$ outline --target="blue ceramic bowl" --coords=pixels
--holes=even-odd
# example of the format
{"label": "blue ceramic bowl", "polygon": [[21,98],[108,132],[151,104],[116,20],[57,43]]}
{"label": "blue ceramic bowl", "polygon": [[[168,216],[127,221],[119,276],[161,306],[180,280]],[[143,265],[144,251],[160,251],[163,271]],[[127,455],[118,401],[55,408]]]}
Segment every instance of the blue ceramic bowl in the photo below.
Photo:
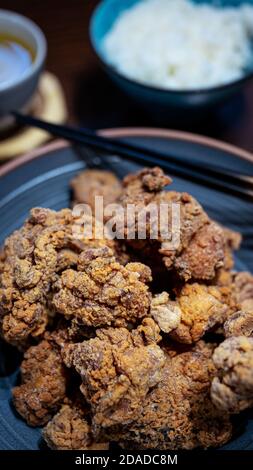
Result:
{"label": "blue ceramic bowl", "polygon": [[[251,79],[253,75],[253,49],[252,52],[252,70],[245,72],[245,76],[238,80],[227,84],[210,88],[193,90],[177,90],[161,89],[157,87],[144,85],[119,73],[116,69],[109,64],[103,52],[103,39],[122,12],[141,0],[104,0],[99,3],[92,16],[90,24],[90,38],[92,46],[105,70],[113,80],[124,92],[143,105],[154,114],[161,115],[165,115],[171,112],[197,112],[217,105],[227,100],[233,95],[240,91],[245,83]],[[253,0],[193,0],[197,3],[211,3],[229,6],[238,6],[243,3],[253,4]]]}

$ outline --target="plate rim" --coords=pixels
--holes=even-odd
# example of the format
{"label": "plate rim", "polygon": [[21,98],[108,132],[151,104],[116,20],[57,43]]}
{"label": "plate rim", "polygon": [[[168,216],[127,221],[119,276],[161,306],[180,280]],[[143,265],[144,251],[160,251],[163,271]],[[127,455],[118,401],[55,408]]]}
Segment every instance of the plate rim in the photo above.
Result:
{"label": "plate rim", "polygon": [[[229,143],[219,140],[193,133],[162,128],[142,127],[120,127],[118,128],[110,128],[102,129],[97,131],[100,135],[111,138],[138,137],[149,137],[182,140],[186,142],[203,145],[217,150],[221,150],[253,163],[253,152],[248,151]],[[47,153],[70,147],[71,143],[62,139],[56,139],[42,146],[24,154],[4,164],[0,169],[0,178],[26,163],[32,160],[40,157]]]}

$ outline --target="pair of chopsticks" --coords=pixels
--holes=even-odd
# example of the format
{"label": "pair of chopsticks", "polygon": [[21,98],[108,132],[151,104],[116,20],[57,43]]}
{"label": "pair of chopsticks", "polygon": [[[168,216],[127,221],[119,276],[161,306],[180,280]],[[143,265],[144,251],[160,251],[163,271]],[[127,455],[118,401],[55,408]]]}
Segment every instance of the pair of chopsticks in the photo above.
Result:
{"label": "pair of chopsticks", "polygon": [[26,115],[16,112],[12,112],[15,118],[17,123],[42,129],[55,136],[102,151],[107,154],[111,154],[123,157],[140,165],[149,166],[160,166],[165,172],[220,191],[240,198],[249,201],[253,201],[253,174],[239,174],[233,171],[218,165],[207,164],[203,162],[197,163],[183,157],[176,157],[167,153],[144,148],[115,139],[108,138],[100,136],[90,129],[54,124]]}

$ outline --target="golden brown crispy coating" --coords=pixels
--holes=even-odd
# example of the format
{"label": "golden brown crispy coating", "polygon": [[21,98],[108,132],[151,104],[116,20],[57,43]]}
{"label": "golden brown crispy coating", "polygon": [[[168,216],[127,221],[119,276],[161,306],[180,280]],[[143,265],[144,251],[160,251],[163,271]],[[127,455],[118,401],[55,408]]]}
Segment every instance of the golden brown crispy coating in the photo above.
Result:
{"label": "golden brown crispy coating", "polygon": [[142,402],[150,388],[155,386],[160,379],[165,360],[164,353],[156,343],[160,340],[159,329],[153,320],[146,318],[138,329],[131,332],[124,328],[111,328],[98,330],[96,338],[74,345],[67,346],[63,352],[66,364],[75,368],[80,375],[82,380],[81,390],[91,407],[93,416],[92,423],[94,434],[98,435],[101,428],[105,428],[117,424],[126,424],[138,418]]}
{"label": "golden brown crispy coating", "polygon": [[129,262],[126,267],[129,272],[136,273],[140,282],[146,283],[150,283],[152,280],[152,275],[151,271],[149,267],[139,262]]}
{"label": "golden brown crispy coating", "polygon": [[[87,204],[91,209],[94,216],[95,214],[95,196],[103,196],[103,205],[104,209],[108,205],[116,202],[120,196],[122,191],[122,183],[111,171],[89,169],[80,173],[72,180],[70,184],[73,191],[73,207],[77,204]],[[122,240],[120,242],[116,239],[106,243],[114,249],[116,258],[120,263],[125,265],[130,259],[126,246]],[[98,201],[98,209],[101,210],[101,203]]]}
{"label": "golden brown crispy coating", "polygon": [[[163,256],[164,263],[167,269],[173,268],[177,270],[175,264],[178,257],[183,255],[188,248],[190,243],[201,229],[205,226],[210,223],[210,220],[199,203],[191,196],[186,193],[180,193],[173,191],[163,191],[158,195],[157,200],[158,204],[165,203],[169,208],[172,203],[176,203],[180,205],[180,243],[177,249],[172,252],[166,248],[166,240],[161,240],[161,247],[159,251]],[[194,277],[194,273],[188,273],[187,277]],[[168,218],[171,225],[171,217],[170,213]],[[169,227],[169,232],[172,232],[172,226]],[[205,251],[205,246],[203,246],[203,251]]]}
{"label": "golden brown crispy coating", "polygon": [[225,303],[229,306],[228,315],[227,314],[228,319],[237,312],[240,311],[247,313],[253,313],[253,277],[250,273],[246,272],[238,272],[238,273],[221,269],[215,281],[221,293],[224,304]]}
{"label": "golden brown crispy coating", "polygon": [[21,299],[14,302],[13,306],[9,315],[4,316],[2,324],[2,333],[5,340],[22,350],[26,348],[28,344],[27,339],[31,336],[36,338],[42,335],[48,322],[48,316],[46,308],[43,305],[35,303],[30,303]]}
{"label": "golden brown crispy coating", "polygon": [[145,168],[139,172],[135,174],[130,174],[125,177],[123,181],[124,192],[120,200],[124,203],[132,203],[142,207],[148,205],[153,199],[155,194],[160,192],[164,187],[172,183],[171,178],[164,174],[163,170],[158,167],[152,168]]}
{"label": "golden brown crispy coating", "polygon": [[218,270],[215,277],[212,281],[212,284],[216,285],[224,290],[224,295],[226,295],[226,292],[230,297],[231,295],[231,286],[233,282],[233,276],[234,278],[233,271],[231,271],[224,268],[226,267],[223,267],[219,269]]}
{"label": "golden brown crispy coating", "polygon": [[30,426],[38,426],[43,425],[48,422],[55,413],[65,396],[66,392],[67,377],[66,370],[61,358],[59,351],[48,340],[43,340],[36,346],[30,347],[26,352],[21,366],[22,384],[13,389],[13,399],[15,407],[18,412],[26,421]]}
{"label": "golden brown crispy coating", "polygon": [[194,236],[187,247],[179,257],[175,260],[175,267],[179,275],[186,281],[192,278],[196,279],[207,280],[214,278],[217,269],[223,266],[224,259],[225,241],[223,232],[220,226],[213,222],[211,222],[200,229]]}
{"label": "golden brown crispy coating", "polygon": [[[174,270],[186,281],[190,279],[203,280],[210,280],[215,276],[217,269],[223,265],[225,254],[225,237],[223,231],[218,225],[211,221],[198,202],[187,193],[178,193],[174,191],[162,191],[163,187],[172,181],[166,178],[161,169],[155,168],[153,169],[145,169],[134,175],[130,175],[125,178],[123,182],[124,187],[122,195],[119,201],[125,207],[129,204],[136,204],[136,218],[129,230],[137,233],[137,228],[136,221],[139,215],[149,204],[153,204],[158,207],[162,204],[167,204],[168,208],[168,222],[169,233],[172,233],[172,203],[176,203],[180,205],[180,242],[178,247],[172,250],[170,246],[168,248],[168,240],[164,239],[161,230],[158,234],[158,240],[152,240],[150,227],[147,227],[147,240],[129,239],[128,242],[135,250],[140,251],[143,257],[148,259],[154,250],[158,259],[161,254],[165,267],[169,270]],[[125,234],[126,238],[128,233],[126,228]]]}
{"label": "golden brown crispy coating", "polygon": [[250,312],[238,311],[229,316],[229,317],[224,324],[224,329],[225,335],[227,338],[233,336],[240,336],[253,337],[253,312]]}
{"label": "golden brown crispy coating", "polygon": [[61,250],[66,249],[71,231],[70,225],[71,213],[68,209],[58,213],[45,209],[33,209],[29,218],[22,228],[17,231],[6,240],[4,248],[5,260],[0,282],[0,292],[2,323],[2,334],[6,340],[16,345],[23,345],[29,336],[37,337],[41,335],[45,329],[47,322],[47,297],[49,293],[51,283],[55,278],[58,267],[58,257],[61,257]]}
{"label": "golden brown crispy coating", "polygon": [[237,232],[222,226],[223,233],[225,241],[225,249],[224,266],[218,269],[215,277],[212,282],[213,284],[218,286],[223,289],[224,295],[224,299],[226,295],[232,298],[231,291],[231,287],[234,278],[234,274],[232,270],[234,266],[234,257],[233,255],[234,251],[239,249],[242,240],[242,236]]}
{"label": "golden brown crispy coating", "polygon": [[115,245],[112,240],[76,240],[72,233],[75,220],[70,209],[65,209],[59,212],[41,208],[31,210],[30,216],[22,228],[11,235],[5,242],[2,269],[0,276],[0,317],[1,331],[6,341],[20,347],[25,346],[31,337],[39,338],[45,330],[48,322],[48,314],[51,309],[52,286],[58,278],[60,272],[68,268],[76,267],[80,252],[87,246],[95,247],[107,244],[113,249]]}
{"label": "golden brown crispy coating", "polygon": [[43,436],[49,447],[55,450],[106,450],[110,447],[108,443],[96,443],[93,438],[90,425],[87,420],[87,411],[81,407],[75,404],[70,405],[68,404],[64,404],[59,411],[47,425],[43,431]]}
{"label": "golden brown crispy coating", "polygon": [[[128,204],[135,204],[139,213],[140,211],[152,203],[156,204],[167,203],[169,206],[168,210],[171,211],[171,202],[182,203],[182,210],[181,215],[188,216],[188,222],[192,221],[192,224],[184,225],[182,231],[185,239],[181,243],[187,242],[191,239],[193,232],[197,231],[202,225],[208,221],[208,218],[198,203],[186,193],[181,194],[174,191],[162,191],[164,187],[173,181],[165,175],[161,169],[156,167],[151,169],[147,168],[135,174],[128,175],[123,181],[124,190],[119,202],[121,202],[124,208]],[[161,238],[159,241],[161,246],[162,243],[168,241]],[[168,223],[171,224],[171,217],[168,217]],[[133,245],[137,244],[138,240],[133,241]],[[147,234],[149,234],[149,227],[147,227]]]}
{"label": "golden brown crispy coating", "polygon": [[241,244],[242,238],[241,234],[232,230],[222,226],[223,233],[225,238],[225,253],[224,264],[224,268],[226,271],[231,270],[234,266],[233,252],[239,249]]}
{"label": "golden brown crispy coating", "polygon": [[90,169],[82,172],[77,175],[71,182],[71,187],[73,191],[73,199],[76,204],[83,203],[88,204],[91,208],[93,212],[95,209],[95,196],[102,196],[104,200],[104,206],[115,202],[120,197],[122,190],[122,185],[119,179],[112,172],[103,170],[96,170]]}
{"label": "golden brown crispy coating", "polygon": [[253,312],[253,276],[248,272],[240,272],[235,274],[233,282],[233,294],[235,298],[236,302],[240,309],[246,311]]}
{"label": "golden brown crispy coating", "polygon": [[253,338],[249,338],[241,336],[227,338],[223,343],[222,342],[214,352],[213,356],[213,360],[217,370],[217,376],[213,380],[211,390],[211,397],[213,402],[218,409],[230,413],[237,413],[253,405]]}
{"label": "golden brown crispy coating", "polygon": [[196,342],[208,331],[215,326],[222,324],[226,318],[228,308],[227,305],[222,302],[222,297],[219,289],[214,286],[208,286],[201,284],[194,283],[192,284],[185,284],[177,296],[177,305],[181,312],[181,324],[173,331],[170,334],[173,339],[180,342],[190,344]]}
{"label": "golden brown crispy coating", "polygon": [[181,311],[177,303],[178,302],[171,301],[167,292],[162,292],[162,293],[155,295],[152,299],[151,305],[150,314],[155,321],[158,325],[161,331],[165,333],[169,333],[179,327],[181,319]]}
{"label": "golden brown crispy coating", "polygon": [[109,430],[109,438],[119,441],[121,446],[128,449],[145,449],[156,448],[162,450],[192,449],[196,447],[215,447],[223,444],[230,438],[232,429],[228,417],[225,413],[221,413],[213,406],[209,396],[210,390],[210,384],[215,372],[211,358],[212,348],[203,343],[191,351],[181,353],[171,358],[167,356],[166,363],[162,373],[162,380],[148,394],[143,402],[142,410],[137,420],[121,429]]}
{"label": "golden brown crispy coating", "polygon": [[[158,240],[152,238],[151,227],[147,226],[147,240],[105,240],[72,236],[77,216],[68,209],[57,212],[45,209],[33,209],[29,218],[21,229],[8,238],[0,255],[0,332],[8,342],[25,349],[30,344],[39,343],[27,350],[21,368],[23,384],[14,388],[13,399],[18,412],[32,426],[48,424],[44,431],[45,440],[52,449],[75,450],[108,449],[108,442],[117,441],[122,447],[137,449],[155,448],[172,450],[223,445],[232,436],[229,415],[253,405],[253,346],[251,337],[253,329],[253,276],[248,273],[233,273],[233,251],[239,247],[240,236],[210,220],[200,204],[188,194],[162,190],[172,182],[158,167],[127,176],[122,185],[113,174],[87,170],[72,183],[78,201],[94,205],[94,195],[103,195],[106,203],[137,204],[138,214],[150,204],[168,204],[168,224],[171,231],[171,203],[180,203],[180,244],[172,251],[163,233],[159,231]],[[215,346],[198,340],[208,332],[218,329],[229,338],[213,352]],[[147,284],[152,282],[151,269],[138,261],[143,260],[152,268],[155,278],[150,291]],[[131,228],[136,232],[136,217]]]}
{"label": "golden brown crispy coating", "polygon": [[77,271],[70,269],[63,272],[55,285],[56,293],[54,294],[52,302],[56,310],[67,318],[76,318],[81,323],[88,326],[99,327],[108,325],[121,326],[126,326],[129,322],[134,323],[147,315],[150,307],[151,296],[146,285],[140,279],[148,280],[151,279],[151,272],[148,268],[138,263],[122,266],[116,260],[111,249],[106,247],[95,249],[84,249],[78,260]]}

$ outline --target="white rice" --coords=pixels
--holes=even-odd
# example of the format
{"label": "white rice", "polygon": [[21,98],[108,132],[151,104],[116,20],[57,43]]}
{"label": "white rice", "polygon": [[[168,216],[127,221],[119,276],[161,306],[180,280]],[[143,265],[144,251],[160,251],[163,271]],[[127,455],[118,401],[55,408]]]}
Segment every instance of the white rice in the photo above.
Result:
{"label": "white rice", "polygon": [[253,13],[253,7],[245,4],[240,7],[217,7],[206,4],[195,4],[189,0],[143,0],[122,13],[106,36],[103,44],[104,52],[110,64],[125,76],[143,83],[159,87],[171,89],[193,89],[210,87],[227,83],[240,78],[244,73],[245,69],[252,61]]}

